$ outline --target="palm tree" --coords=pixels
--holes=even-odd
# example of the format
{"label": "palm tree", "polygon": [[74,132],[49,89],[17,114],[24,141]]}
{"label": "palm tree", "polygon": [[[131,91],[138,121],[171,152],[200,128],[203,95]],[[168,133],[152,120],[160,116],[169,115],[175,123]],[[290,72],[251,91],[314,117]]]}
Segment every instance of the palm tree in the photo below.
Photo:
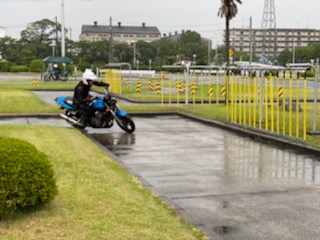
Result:
{"label": "palm tree", "polygon": [[221,6],[218,13],[218,16],[227,18],[226,19],[226,36],[225,34],[226,49],[227,67],[229,66],[229,22],[232,18],[236,16],[237,12],[238,12],[236,2],[240,4],[242,4],[242,1],[240,0],[221,0]]}
{"label": "palm tree", "polygon": [[226,53],[227,65],[226,63],[227,71],[227,76],[225,84],[225,93],[226,91],[225,98],[225,102],[226,106],[229,100],[229,72],[228,70],[230,61],[229,58],[229,44],[230,46],[229,39],[229,20],[236,16],[237,12],[238,12],[236,2],[240,4],[242,3],[241,0],[221,0],[221,6],[218,13],[218,16],[227,18],[226,19],[226,31],[225,35],[226,49]]}

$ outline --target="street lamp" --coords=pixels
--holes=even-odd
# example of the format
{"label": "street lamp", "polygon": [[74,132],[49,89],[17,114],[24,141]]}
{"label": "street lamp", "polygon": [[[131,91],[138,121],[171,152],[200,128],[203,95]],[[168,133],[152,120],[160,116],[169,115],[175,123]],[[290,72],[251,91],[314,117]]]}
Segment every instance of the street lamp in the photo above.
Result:
{"label": "street lamp", "polygon": [[55,57],[55,51],[56,43],[53,39],[52,42],[50,46],[52,46],[52,56]]}
{"label": "street lamp", "polygon": [[193,59],[194,65],[196,63],[196,59],[197,55],[195,54],[193,54]]}
{"label": "street lamp", "polygon": [[64,0],[61,0],[61,20],[62,24],[61,35],[61,56],[64,57],[65,55],[65,28],[64,11]]}
{"label": "street lamp", "polygon": [[149,70],[151,71],[152,60],[150,58],[149,61]]}

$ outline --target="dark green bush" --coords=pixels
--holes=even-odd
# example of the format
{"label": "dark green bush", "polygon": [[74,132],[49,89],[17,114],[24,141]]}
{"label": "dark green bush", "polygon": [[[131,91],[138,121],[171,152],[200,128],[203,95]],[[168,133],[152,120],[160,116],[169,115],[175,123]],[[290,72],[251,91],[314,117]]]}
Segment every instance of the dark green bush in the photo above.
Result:
{"label": "dark green bush", "polygon": [[23,65],[18,65],[20,66],[12,66],[11,68],[11,72],[28,72],[28,67]]}
{"label": "dark green bush", "polygon": [[32,72],[40,72],[42,71],[43,61],[40,59],[34,59],[30,64],[30,66],[29,71]]}
{"label": "dark green bush", "polygon": [[9,63],[6,61],[0,61],[0,72],[8,72],[9,70]]}
{"label": "dark green bush", "polygon": [[17,210],[30,207],[37,207],[52,200],[57,194],[56,182],[51,164],[44,153],[38,151],[32,144],[25,141],[17,139],[4,137],[0,137],[0,207],[0,218],[5,216]]}

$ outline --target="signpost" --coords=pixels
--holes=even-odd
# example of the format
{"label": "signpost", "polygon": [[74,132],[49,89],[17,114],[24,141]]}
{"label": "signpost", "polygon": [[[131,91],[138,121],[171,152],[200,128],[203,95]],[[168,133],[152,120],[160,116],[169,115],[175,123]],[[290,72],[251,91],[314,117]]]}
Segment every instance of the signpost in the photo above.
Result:
{"label": "signpost", "polygon": [[189,102],[188,98],[189,92],[189,70],[191,63],[190,61],[183,61],[181,62],[184,67],[185,65],[186,71],[186,83],[185,98],[185,103],[187,106]]}

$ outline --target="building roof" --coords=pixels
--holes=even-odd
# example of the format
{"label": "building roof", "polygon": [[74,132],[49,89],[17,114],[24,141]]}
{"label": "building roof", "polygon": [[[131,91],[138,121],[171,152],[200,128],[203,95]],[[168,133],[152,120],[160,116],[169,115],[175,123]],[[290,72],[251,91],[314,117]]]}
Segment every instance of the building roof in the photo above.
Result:
{"label": "building roof", "polygon": [[[161,35],[161,34],[157,27],[149,27],[144,25],[137,27],[139,26],[122,26],[119,24],[116,26],[112,26],[112,33],[115,34],[133,34],[131,33],[138,34],[152,34]],[[89,33],[93,34],[96,33],[110,33],[110,26],[102,25],[98,25],[94,24],[96,25],[83,25],[82,28],[82,34]]]}

